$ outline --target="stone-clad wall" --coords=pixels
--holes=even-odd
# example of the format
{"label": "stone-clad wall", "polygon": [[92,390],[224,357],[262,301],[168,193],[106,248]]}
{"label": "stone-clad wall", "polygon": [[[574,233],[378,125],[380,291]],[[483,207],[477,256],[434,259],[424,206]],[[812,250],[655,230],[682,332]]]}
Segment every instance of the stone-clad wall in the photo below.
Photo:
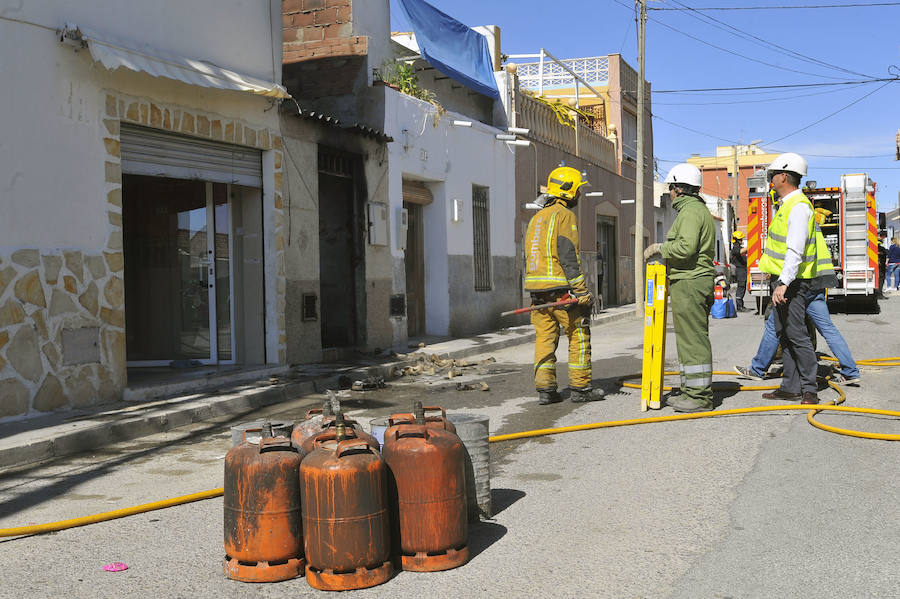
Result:
{"label": "stone-clad wall", "polygon": [[[276,261],[277,283],[274,307],[277,311],[277,361],[285,361],[284,208],[282,194],[282,140],[277,131],[253,126],[241,120],[174,105],[164,105],[114,92],[105,92],[105,113],[101,130],[106,159],[101,171],[105,182],[105,214],[96,214],[107,222],[107,240],[104,248],[0,248],[0,419],[72,407],[83,407],[120,399],[127,381],[126,369],[124,267],[122,228],[122,175],[120,161],[120,122],[127,122],[193,136],[257,148],[274,153],[274,256],[265,256]],[[85,201],[85,207],[98,204]]]}

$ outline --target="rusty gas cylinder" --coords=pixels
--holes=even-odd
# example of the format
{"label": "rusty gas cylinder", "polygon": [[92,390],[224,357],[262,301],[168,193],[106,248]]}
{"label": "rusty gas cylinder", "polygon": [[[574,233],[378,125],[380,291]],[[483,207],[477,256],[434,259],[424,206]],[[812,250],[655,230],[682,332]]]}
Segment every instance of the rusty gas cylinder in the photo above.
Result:
{"label": "rusty gas cylinder", "polygon": [[226,453],[224,469],[224,517],[225,573],[227,577],[246,582],[275,582],[296,577],[303,573],[305,564],[303,542],[299,474],[302,456],[286,437],[273,437],[271,425],[264,427],[262,439],[256,444],[243,442]]}
{"label": "rusty gas cylinder", "polygon": [[436,423],[427,423],[420,416],[415,424],[398,424],[386,430],[383,457],[388,466],[395,553],[399,553],[403,570],[434,571],[450,569],[464,564],[469,558],[467,518],[467,500],[465,478],[465,450],[459,436],[445,428],[437,428]]}
{"label": "rusty gas cylinder", "polygon": [[305,533],[306,573],[307,582],[313,587],[322,590],[347,590],[371,587],[389,580],[394,570],[390,557],[389,518],[386,467],[377,449],[368,441],[358,438],[345,438],[343,424],[334,430],[317,436],[313,451],[304,458],[300,470],[302,513]]}
{"label": "rusty gas cylinder", "polygon": [[[334,438],[333,434],[340,422],[343,422],[348,436],[359,438],[369,442],[376,450],[380,450],[380,444],[375,437],[365,432],[358,422],[354,420],[346,418],[338,411],[333,420],[324,423],[320,429],[312,435],[302,440],[299,444],[300,451],[305,455],[313,451],[316,439],[321,436],[324,438]],[[296,444],[297,442],[295,435],[297,431],[295,430],[291,440]]]}
{"label": "rusty gas cylinder", "polygon": [[[447,418],[446,411],[441,406],[422,406],[422,402],[415,402],[411,413],[400,413],[392,414],[388,421],[388,428],[395,425],[404,423],[411,424],[424,419],[426,426],[438,430],[444,430],[456,433],[455,425]],[[433,412],[438,410],[441,416],[426,416],[427,412]]]}
{"label": "rusty gas cylinder", "polygon": [[311,409],[307,411],[305,419],[294,426],[291,435],[291,440],[295,447],[300,448],[304,440],[326,429],[335,418],[330,399],[326,399],[323,403],[323,407]]}

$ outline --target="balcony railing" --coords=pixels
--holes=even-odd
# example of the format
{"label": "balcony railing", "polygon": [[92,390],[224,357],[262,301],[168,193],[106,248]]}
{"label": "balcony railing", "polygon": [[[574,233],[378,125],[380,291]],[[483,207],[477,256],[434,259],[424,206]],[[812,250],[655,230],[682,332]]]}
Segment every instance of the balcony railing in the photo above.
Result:
{"label": "balcony railing", "polygon": [[575,128],[560,123],[554,111],[544,104],[520,92],[516,92],[516,126],[530,129],[530,137],[537,141],[580,157],[613,172],[617,172],[616,151],[615,144],[607,138],[597,133],[583,124],[579,123],[578,153],[576,150]]}

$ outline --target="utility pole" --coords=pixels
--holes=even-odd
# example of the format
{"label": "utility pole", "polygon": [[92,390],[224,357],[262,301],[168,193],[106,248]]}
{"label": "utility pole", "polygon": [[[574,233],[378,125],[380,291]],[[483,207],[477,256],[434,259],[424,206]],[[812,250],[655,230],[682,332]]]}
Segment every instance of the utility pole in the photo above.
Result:
{"label": "utility pole", "polygon": [[[738,203],[739,183],[738,176],[739,170],[737,149],[737,145],[732,145],[733,153],[733,189],[731,205],[731,212],[736,218]],[[732,220],[733,230],[737,229]]]}
{"label": "utility pole", "polygon": [[644,289],[643,233],[644,183],[644,138],[645,98],[645,30],[647,17],[646,6],[646,0],[638,0],[639,6],[638,35],[638,62],[639,68],[637,98],[637,160],[635,214],[634,271],[635,301],[635,313],[640,319],[643,315]]}

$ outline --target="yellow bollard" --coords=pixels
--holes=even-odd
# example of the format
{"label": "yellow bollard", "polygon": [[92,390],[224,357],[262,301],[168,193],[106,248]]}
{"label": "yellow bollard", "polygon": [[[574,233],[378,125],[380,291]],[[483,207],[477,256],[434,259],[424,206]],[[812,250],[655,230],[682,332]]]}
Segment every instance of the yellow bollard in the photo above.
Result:
{"label": "yellow bollard", "polygon": [[663,386],[665,359],[665,345],[667,302],[668,296],[667,289],[666,268],[664,264],[656,263],[647,264],[644,326],[644,336],[641,395],[641,412],[651,409],[660,409]]}

